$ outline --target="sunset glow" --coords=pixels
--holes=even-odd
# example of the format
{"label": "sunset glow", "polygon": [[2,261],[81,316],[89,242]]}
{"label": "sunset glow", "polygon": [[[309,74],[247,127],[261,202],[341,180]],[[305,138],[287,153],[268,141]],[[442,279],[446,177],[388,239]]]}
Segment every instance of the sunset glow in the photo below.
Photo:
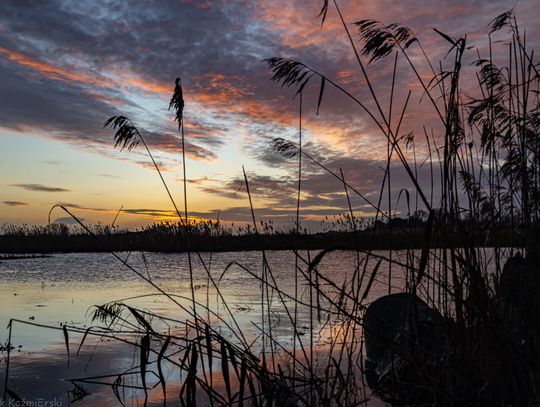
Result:
{"label": "sunset glow", "polygon": [[[180,138],[172,113],[167,110],[176,77],[181,76],[184,89],[186,145],[189,210],[192,218],[221,218],[231,222],[245,222],[251,218],[241,170],[244,164],[249,177],[257,216],[290,226],[295,214],[296,163],[273,152],[269,143],[275,136],[297,141],[299,101],[293,89],[282,89],[272,81],[263,59],[280,55],[302,61],[335,81],[368,105],[372,105],[337,14],[331,11],[322,27],[318,16],[321,2],[303,1],[261,2],[225,1],[163,1],[148,7],[139,2],[105,3],[95,1],[81,2],[65,1],[31,3],[5,1],[0,4],[0,185],[0,223],[46,224],[50,208],[57,203],[66,205],[87,222],[111,222],[120,207],[124,208],[117,221],[120,226],[135,227],[163,220],[174,220],[175,214],[152,163],[141,146],[131,152],[115,150],[111,130],[102,128],[106,118],[119,114],[127,115],[138,126],[155,156],[179,207],[183,206]],[[307,151],[337,173],[341,167],[349,183],[368,197],[378,193],[387,142],[372,121],[345,96],[328,85],[317,116],[318,79],[306,87],[303,97],[303,141]],[[422,0],[399,3],[388,1],[343,2],[344,13],[354,35],[353,22],[365,18],[407,24],[430,51],[430,58],[443,61],[448,47],[432,26],[457,37],[468,34],[469,44],[484,50],[488,22],[498,14],[516,5],[514,1],[444,2],[437,4]],[[303,173],[302,218],[312,227],[326,216],[347,212],[347,203],[342,184],[307,162]],[[412,109],[405,114],[400,134],[422,133],[422,126],[436,116],[409,70],[401,60],[394,109],[401,110],[410,88]],[[384,106],[388,106],[392,64],[391,58],[367,66]],[[540,9],[534,0],[523,0],[515,6],[516,14],[531,39],[537,40]],[[368,204],[355,198],[352,209],[360,216],[372,215]],[[422,59],[419,48],[412,48],[411,58]],[[405,176],[396,178],[406,189],[411,187]],[[467,65],[477,56],[472,49],[465,61]],[[66,217],[64,213],[53,213],[53,220]],[[427,66],[419,73],[427,78],[430,74]],[[421,140],[416,152],[423,161]],[[435,123],[432,131],[441,131]]]}

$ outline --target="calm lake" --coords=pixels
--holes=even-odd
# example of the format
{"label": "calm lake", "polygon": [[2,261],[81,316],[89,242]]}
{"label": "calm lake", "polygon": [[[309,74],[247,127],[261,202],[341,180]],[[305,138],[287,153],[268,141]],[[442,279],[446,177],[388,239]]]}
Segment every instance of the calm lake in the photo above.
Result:
{"label": "calm lake", "polygon": [[[20,321],[13,322],[11,343],[15,348],[11,353],[8,380],[8,388],[16,392],[19,397],[35,402],[54,401],[59,405],[66,406],[78,398],[77,405],[119,405],[110,387],[96,383],[84,383],[86,395],[69,380],[80,378],[115,374],[138,365],[138,356],[132,347],[99,337],[88,338],[79,349],[83,334],[70,334],[68,341],[70,349],[69,367],[65,341],[61,327],[63,323],[85,329],[92,325],[92,314],[94,306],[118,300],[137,308],[182,321],[188,314],[159,294],[156,290],[110,254],[96,253],[75,253],[71,254],[56,254],[49,258],[0,261],[0,341],[4,346],[8,340],[8,324],[11,317]],[[261,285],[256,276],[262,276],[263,260],[261,252],[236,252],[232,253],[204,253],[191,255],[196,300],[227,321],[232,321],[206,271],[207,269],[245,337],[255,339],[261,335]],[[191,305],[188,254],[136,253],[119,253],[120,257],[166,292],[177,296],[179,302],[188,309]],[[295,267],[295,254],[289,251],[266,252],[274,283],[285,293],[294,296]],[[352,277],[357,253],[340,251],[327,254],[317,269],[339,286]],[[275,316],[273,333],[285,347],[292,347],[292,327],[277,295],[273,295],[270,306]],[[383,261],[368,294],[368,302],[388,293],[388,263]],[[392,268],[392,292],[400,292],[404,286],[404,271],[394,264]],[[308,309],[298,307],[298,328],[307,332],[310,322]],[[309,286],[304,278],[300,275],[298,295],[304,301],[309,301]],[[161,331],[181,329],[180,325],[173,321],[154,327]],[[406,262],[406,252],[394,251],[392,255],[395,260]],[[315,340],[316,346],[324,346],[324,329],[316,330],[321,333]],[[4,350],[0,378],[4,382],[6,366],[6,353]],[[155,400],[150,397],[148,405],[161,405],[158,391]],[[301,257],[308,262],[316,253],[302,252]],[[367,269],[372,269],[378,261],[370,258]],[[167,404],[174,405],[179,399],[173,395]],[[299,266],[305,272],[308,266],[300,259]],[[223,336],[233,336],[224,325]],[[203,307],[197,310],[201,315],[209,311]],[[38,327],[23,322],[57,328]],[[388,251],[376,253],[387,257]],[[384,405],[374,400],[370,405]],[[134,398],[131,404],[135,405],[139,402]],[[111,382],[98,379],[94,382]]]}

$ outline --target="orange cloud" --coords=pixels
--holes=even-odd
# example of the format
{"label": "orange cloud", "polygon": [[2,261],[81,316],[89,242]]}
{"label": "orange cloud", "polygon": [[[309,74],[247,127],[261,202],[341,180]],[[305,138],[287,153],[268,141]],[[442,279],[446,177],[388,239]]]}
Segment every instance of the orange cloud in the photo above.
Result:
{"label": "orange cloud", "polygon": [[337,30],[341,28],[336,18],[327,18],[322,29],[321,28],[320,21],[317,17],[320,11],[321,2],[304,2],[300,5],[295,5],[293,1],[286,4],[271,2],[261,2],[255,10],[254,18],[265,23],[267,27],[276,32],[280,37],[281,44],[296,49],[314,45],[319,46],[331,43],[335,44],[336,39],[341,39],[337,35]]}
{"label": "orange cloud", "polygon": [[155,82],[148,81],[143,78],[139,77],[123,77],[122,81],[143,90],[150,92],[167,94],[168,95],[172,94],[174,89],[174,85],[168,84],[167,85]]}
{"label": "orange cloud", "polygon": [[249,88],[245,89],[228,82],[226,78],[222,75],[217,75],[211,78],[210,87],[197,85],[195,90],[189,89],[185,90],[186,96],[186,100],[192,100],[204,107],[218,110],[220,113],[239,114],[245,115],[255,120],[279,124],[287,126],[294,123],[294,111],[289,110],[283,111],[283,104],[278,105],[274,104],[270,101],[263,101],[252,98],[256,94]]}
{"label": "orange cloud", "polygon": [[[193,78],[195,82],[195,87],[199,90],[203,90],[210,91],[219,101],[227,102],[250,95],[254,95],[254,86],[247,83],[247,78],[237,75],[231,76],[227,76],[221,73],[215,72],[210,72],[198,77]],[[243,87],[234,86],[232,82],[242,83]]]}
{"label": "orange cloud", "polygon": [[[67,69],[52,65],[51,64],[28,57],[20,53],[0,47],[0,55],[4,56],[11,61],[38,72],[42,76],[48,79],[70,82],[78,82],[102,88],[118,88],[120,84],[126,83],[142,90],[156,93],[171,94],[173,89],[172,85],[149,81],[143,78],[136,76],[132,73],[126,75],[116,72],[120,76],[117,81],[108,78],[102,75],[88,74],[77,72],[71,69]],[[116,100],[110,100],[114,103],[119,102]]]}
{"label": "orange cloud", "polygon": [[4,55],[9,60],[39,72],[43,76],[49,79],[65,81],[80,82],[98,86],[102,86],[106,80],[102,77],[96,78],[96,77],[80,73],[76,73],[70,70],[68,70],[34,59],[28,57],[20,53],[9,50],[5,48],[0,48],[0,54]]}

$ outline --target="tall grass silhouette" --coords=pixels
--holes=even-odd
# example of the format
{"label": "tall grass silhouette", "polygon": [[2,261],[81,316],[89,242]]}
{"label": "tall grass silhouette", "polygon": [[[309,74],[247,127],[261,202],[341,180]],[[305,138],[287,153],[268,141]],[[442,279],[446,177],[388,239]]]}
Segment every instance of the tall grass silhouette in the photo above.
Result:
{"label": "tall grass silhouette", "polygon": [[[126,405],[125,390],[135,392],[145,405],[151,392],[160,391],[164,405],[172,402],[164,367],[179,370],[181,380],[174,397],[183,405],[272,405],[341,406],[368,405],[373,396],[398,405],[533,405],[540,402],[540,313],[537,233],[540,210],[539,74],[535,60],[511,10],[493,19],[488,31],[489,56],[468,48],[467,40],[434,30],[448,44],[451,67],[431,62],[414,33],[406,26],[363,19],[353,24],[356,34],[347,25],[337,2],[324,1],[320,16],[324,24],[329,8],[335,7],[371,101],[362,100],[320,71],[299,61],[278,57],[265,60],[276,84],[295,88],[299,97],[299,142],[277,138],[272,142],[277,155],[299,160],[295,233],[298,240],[303,239],[300,226],[303,159],[307,160],[332,175],[347,197],[347,220],[355,233],[359,230],[350,195],[365,201],[390,228],[410,229],[395,224],[396,210],[391,204],[396,192],[390,176],[398,161],[410,181],[418,201],[422,241],[421,250],[407,250],[404,259],[394,254],[348,247],[356,252],[349,279],[341,281],[319,269],[326,256],[345,248],[330,244],[318,253],[296,250],[293,293],[281,286],[263,249],[260,269],[254,270],[235,260],[216,276],[208,261],[190,247],[194,234],[188,219],[182,94],[178,79],[170,106],[175,110],[182,141],[185,210],[182,216],[142,135],[127,116],[113,116],[104,125],[113,127],[116,146],[131,149],[141,142],[151,158],[177,214],[189,257],[190,298],[168,292],[114,253],[118,260],[189,317],[178,319],[135,308],[120,300],[97,306],[92,317],[97,326],[85,330],[69,325],[61,329],[68,345],[71,333],[110,338],[128,343],[139,351],[139,368],[134,376],[132,370],[115,374],[111,386],[119,403]],[[365,196],[340,172],[317,160],[302,144],[303,91],[315,78],[319,85],[317,111],[330,85],[346,96],[369,118],[386,141],[386,164],[378,195]],[[395,93],[398,60],[405,60],[443,130],[437,135],[423,127],[428,153],[423,163],[430,166],[431,180],[429,191],[421,187],[415,145],[422,142],[401,130],[412,92],[399,105]],[[258,336],[246,337],[219,287],[233,267],[260,283]],[[368,64],[383,63],[389,58],[392,69],[389,107],[375,91]],[[196,294],[191,259],[192,254],[200,264],[223,312]],[[477,55],[474,63],[479,96],[468,100],[462,92],[463,59],[467,51]],[[388,265],[388,293],[398,295],[393,303],[371,302],[373,285],[381,278],[382,263]],[[249,177],[244,169],[244,181],[252,216],[252,231],[259,236],[256,208],[252,204]],[[459,238],[460,247],[434,247],[435,235]],[[293,329],[285,342],[277,333],[276,312]],[[506,65],[496,66],[492,53],[495,45],[505,48]],[[86,232],[100,242],[101,237],[82,223],[67,207],[59,207],[75,219]],[[494,44],[491,37],[504,29],[510,37],[507,42]],[[8,368],[3,399],[18,397],[7,385]],[[300,321],[299,308],[308,311],[307,328]],[[175,322],[181,329],[163,331],[164,323]],[[410,57],[413,47],[417,47],[423,60]],[[493,248],[486,249],[478,236],[488,239]],[[374,240],[380,229],[374,226],[368,230]],[[10,335],[14,324],[32,324],[27,321],[11,320]],[[382,207],[383,197],[388,196],[388,210]],[[488,256],[493,256],[494,270],[490,269]],[[399,293],[392,287],[400,279]],[[82,387],[85,378],[73,382]],[[432,73],[428,81],[424,74],[426,70]]]}

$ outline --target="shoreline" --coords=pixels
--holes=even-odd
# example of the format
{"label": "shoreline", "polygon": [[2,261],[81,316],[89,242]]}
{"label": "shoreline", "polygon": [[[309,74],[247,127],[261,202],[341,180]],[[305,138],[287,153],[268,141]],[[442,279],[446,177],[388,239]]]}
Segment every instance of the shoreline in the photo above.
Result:
{"label": "shoreline", "polygon": [[[291,234],[220,236],[191,236],[188,240],[187,236],[173,236],[149,234],[142,232],[132,232],[94,236],[88,235],[46,236],[0,236],[0,253],[6,255],[62,253],[143,251],[148,252],[178,253],[183,252],[228,252],[274,250],[318,250],[332,248],[339,250],[392,250],[421,249],[425,247],[423,230],[419,228],[406,232],[371,231],[351,232],[330,232],[299,236]],[[524,247],[518,233],[514,230],[514,234],[506,232],[488,238],[484,233],[472,234],[465,236],[443,236],[440,232],[431,236],[429,248],[487,247]]]}

